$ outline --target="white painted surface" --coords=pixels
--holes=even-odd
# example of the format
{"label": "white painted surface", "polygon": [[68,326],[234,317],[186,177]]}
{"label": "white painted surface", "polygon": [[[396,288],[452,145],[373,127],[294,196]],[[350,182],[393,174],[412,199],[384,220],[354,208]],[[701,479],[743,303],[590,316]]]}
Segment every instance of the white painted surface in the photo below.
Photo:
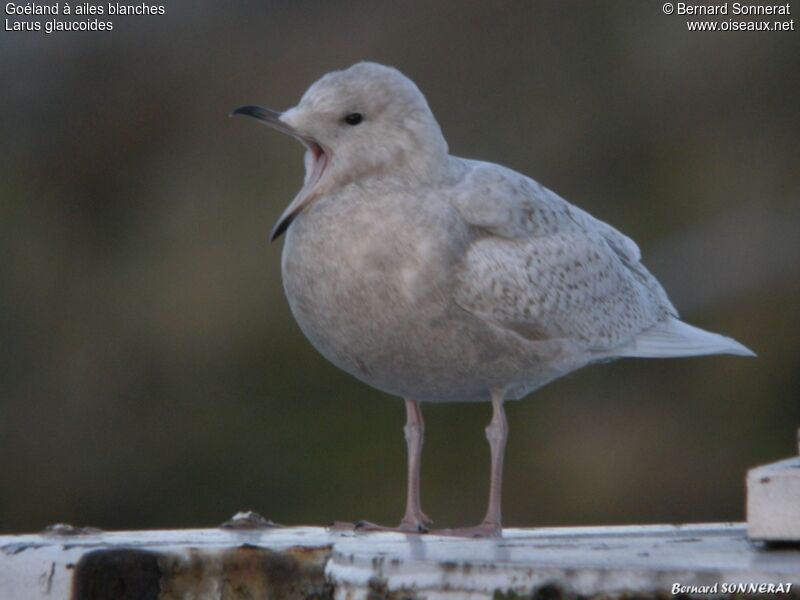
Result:
{"label": "white painted surface", "polygon": [[267,547],[273,550],[282,550],[294,546],[320,547],[330,544],[337,537],[328,534],[324,528],[304,527],[247,530],[225,529],[133,531],[129,532],[103,532],[93,535],[46,535],[36,534],[13,536],[0,536],[0,599],[23,600],[45,598],[69,598],[74,567],[83,555],[94,550],[123,548],[146,550],[183,557],[190,548],[214,552],[238,547],[244,544]]}
{"label": "white painted surface", "polygon": [[[410,590],[425,598],[491,598],[496,589],[529,594],[539,586],[552,583],[570,591],[587,595],[618,592],[669,593],[672,585],[707,585],[737,582],[756,583],[792,583],[800,592],[800,550],[771,551],[748,542],[744,524],[710,524],[706,525],[519,529],[507,529],[502,539],[485,540],[397,534],[341,532],[312,527],[241,530],[220,529],[102,533],[86,535],[40,535],[0,536],[0,597],[21,600],[45,598],[69,598],[74,564],[87,552],[100,549],[134,548],[182,558],[197,550],[210,554],[249,545],[280,551],[293,547],[333,547],[325,571],[335,586],[336,598],[366,599],[369,589]],[[205,589],[219,589],[211,584]]]}
{"label": "white painted surface", "polygon": [[800,456],[750,470],[747,477],[747,510],[748,534],[751,539],[769,541],[800,542]]}
{"label": "white painted surface", "polygon": [[670,593],[673,585],[708,585],[728,583],[772,583],[793,582],[796,589],[800,584],[800,551],[770,552],[748,543],[743,524],[713,524],[709,525],[522,529],[508,530],[503,540],[466,540],[438,537],[417,537],[405,539],[401,536],[376,538],[367,543],[336,544],[326,572],[337,584],[337,597],[355,600],[367,598],[366,587],[370,579],[378,578],[388,590],[414,590],[429,599],[491,598],[495,590],[529,594],[542,585],[555,584],[569,592],[588,595],[626,593]]}

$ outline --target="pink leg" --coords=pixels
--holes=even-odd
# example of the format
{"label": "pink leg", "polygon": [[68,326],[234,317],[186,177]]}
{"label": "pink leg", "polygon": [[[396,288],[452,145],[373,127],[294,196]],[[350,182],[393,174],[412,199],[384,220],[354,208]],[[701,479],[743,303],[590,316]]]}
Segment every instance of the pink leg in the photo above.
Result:
{"label": "pink leg", "polygon": [[428,531],[424,524],[432,521],[422,512],[420,501],[420,481],[421,455],[424,438],[424,422],[418,401],[406,399],[405,401],[407,416],[407,422],[404,429],[408,455],[408,475],[407,500],[405,514],[398,529],[410,531]]}
{"label": "pink leg", "polygon": [[491,467],[489,501],[486,515],[482,523],[478,526],[466,528],[438,530],[432,533],[466,537],[498,537],[502,535],[501,516],[502,482],[504,454],[508,435],[508,425],[503,406],[504,400],[504,390],[492,390],[493,418],[485,430],[491,453]]}
{"label": "pink leg", "polygon": [[397,528],[384,527],[367,522],[360,522],[356,525],[356,529],[371,531],[398,531],[416,533],[426,533],[429,529],[424,525],[432,520],[422,511],[420,501],[420,477],[421,455],[424,438],[424,423],[419,403],[414,400],[406,399],[405,403],[407,415],[407,420],[404,430],[408,455],[408,483],[406,509],[403,517]]}
{"label": "pink leg", "polygon": [[504,399],[502,394],[492,393],[493,417],[486,429],[486,435],[490,445],[491,458],[490,492],[488,509],[482,525],[494,530],[499,534],[501,530],[501,508],[503,465],[508,432],[508,426],[503,405]]}

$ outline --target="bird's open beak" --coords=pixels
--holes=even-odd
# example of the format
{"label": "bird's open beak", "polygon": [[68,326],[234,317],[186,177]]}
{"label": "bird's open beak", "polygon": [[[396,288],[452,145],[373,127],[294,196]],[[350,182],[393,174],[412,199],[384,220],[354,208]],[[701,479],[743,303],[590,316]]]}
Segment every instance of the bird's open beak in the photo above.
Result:
{"label": "bird's open beak", "polygon": [[291,136],[305,145],[311,156],[311,164],[307,169],[306,180],[301,190],[281,215],[270,233],[270,241],[274,241],[283,234],[297,215],[316,198],[315,192],[317,184],[321,178],[330,160],[330,153],[315,139],[298,131],[280,119],[282,113],[258,106],[248,105],[236,108],[229,116],[241,115],[250,116],[275,129]]}

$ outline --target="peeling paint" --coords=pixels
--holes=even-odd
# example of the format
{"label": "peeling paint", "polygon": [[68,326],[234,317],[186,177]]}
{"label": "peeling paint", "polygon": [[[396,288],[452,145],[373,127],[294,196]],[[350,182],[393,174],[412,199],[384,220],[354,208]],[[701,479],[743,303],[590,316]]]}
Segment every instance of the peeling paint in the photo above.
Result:
{"label": "peeling paint", "polygon": [[48,544],[40,543],[9,543],[11,544],[6,544],[0,547],[0,551],[8,555],[16,555],[31,549],[34,549],[48,546]]}
{"label": "peeling paint", "polygon": [[718,582],[793,583],[791,595],[775,595],[775,600],[800,599],[800,551],[790,547],[775,548],[750,544],[744,524],[715,524],[707,525],[531,529],[508,529],[502,539],[462,539],[432,535],[414,536],[388,532],[354,534],[317,528],[217,529],[172,531],[114,532],[65,538],[51,535],[0,536],[0,599],[21,600],[51,598],[78,600],[183,600],[296,599],[335,600],[576,600],[683,599],[669,593],[674,583],[704,586]]}
{"label": "peeling paint", "polygon": [[58,523],[49,525],[42,530],[41,534],[47,536],[85,536],[98,535],[104,532],[100,529],[95,527],[87,526],[79,527],[64,523]]}
{"label": "peeling paint", "polygon": [[237,513],[229,520],[218,526],[223,529],[248,530],[253,530],[279,528],[284,526],[275,523],[271,520],[265,518],[255,511],[242,511]]}
{"label": "peeling paint", "polygon": [[324,568],[331,552],[331,546],[310,548],[294,547],[279,551],[247,544],[243,544],[235,548],[217,551],[190,547],[185,553],[158,553],[136,549],[95,550],[83,556],[76,566],[72,600],[128,599],[181,600],[188,598],[218,598],[222,600],[249,599],[313,599],[322,600],[332,598],[333,588],[325,579]]}

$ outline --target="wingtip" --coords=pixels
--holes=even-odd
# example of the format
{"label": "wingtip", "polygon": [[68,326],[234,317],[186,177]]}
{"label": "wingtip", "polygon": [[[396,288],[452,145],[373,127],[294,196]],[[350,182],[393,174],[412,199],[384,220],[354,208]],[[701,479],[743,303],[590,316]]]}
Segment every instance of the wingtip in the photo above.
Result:
{"label": "wingtip", "polygon": [[740,343],[733,340],[729,338],[731,342],[735,345],[735,351],[732,351],[732,355],[733,354],[745,357],[753,358],[757,358],[758,356],[754,351]]}
{"label": "wingtip", "polygon": [[724,350],[728,354],[746,357],[756,358],[758,355],[752,350],[743,344],[732,338],[727,336],[720,336],[726,343]]}
{"label": "wingtip", "polygon": [[751,357],[757,357],[756,353],[739,342],[729,337],[706,331],[674,318],[670,318],[657,324],[649,329],[641,333],[628,345],[620,349],[617,356],[625,356],[659,358],[724,354]]}

